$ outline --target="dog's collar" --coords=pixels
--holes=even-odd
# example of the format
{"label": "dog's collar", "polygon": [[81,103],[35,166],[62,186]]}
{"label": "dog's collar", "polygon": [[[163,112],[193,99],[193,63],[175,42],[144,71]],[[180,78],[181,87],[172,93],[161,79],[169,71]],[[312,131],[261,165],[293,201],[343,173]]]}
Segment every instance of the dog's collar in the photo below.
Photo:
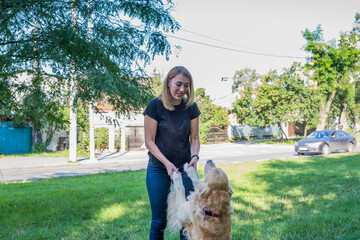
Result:
{"label": "dog's collar", "polygon": [[214,217],[218,217],[221,215],[211,212],[213,211],[209,211],[205,208],[202,209],[203,213],[203,222],[205,226],[206,215]]}
{"label": "dog's collar", "polygon": [[217,214],[212,212],[212,211],[205,210],[207,209],[205,208],[204,207],[203,212],[204,217],[206,215],[214,217],[218,217],[221,216]]}

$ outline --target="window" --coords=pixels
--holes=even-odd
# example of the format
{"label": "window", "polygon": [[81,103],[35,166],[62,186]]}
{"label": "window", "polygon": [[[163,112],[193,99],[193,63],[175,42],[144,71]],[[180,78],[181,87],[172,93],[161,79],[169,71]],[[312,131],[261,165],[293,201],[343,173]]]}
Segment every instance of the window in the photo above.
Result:
{"label": "window", "polygon": [[346,137],[347,135],[345,132],[341,131],[338,132],[338,133],[340,137]]}

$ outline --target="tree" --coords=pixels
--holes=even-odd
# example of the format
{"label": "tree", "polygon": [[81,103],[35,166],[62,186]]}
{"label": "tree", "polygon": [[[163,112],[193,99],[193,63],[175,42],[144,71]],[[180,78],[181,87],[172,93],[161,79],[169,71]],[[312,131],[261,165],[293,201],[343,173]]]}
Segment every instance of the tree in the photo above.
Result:
{"label": "tree", "polygon": [[293,115],[293,109],[292,100],[289,93],[286,89],[286,74],[278,75],[277,71],[270,71],[269,73],[263,76],[262,83],[258,90],[258,94],[255,100],[254,106],[256,117],[256,122],[259,126],[263,127],[275,124],[279,127],[280,133],[280,139],[282,140],[284,136],[287,138],[286,134],[283,130],[281,124],[290,120]]}
{"label": "tree", "polygon": [[163,78],[161,74],[159,73],[155,73],[151,78],[151,82],[152,90],[155,96],[157,96],[161,93],[162,89],[163,86],[162,81],[161,79]]}
{"label": "tree", "polygon": [[318,111],[319,107],[320,97],[317,93],[317,91],[311,80],[309,80],[309,73],[305,70],[307,69],[299,64],[301,63],[293,63],[291,67],[285,71],[286,81],[286,90],[289,96],[289,100],[291,101],[293,115],[292,117],[294,122],[304,124],[304,136],[308,135],[307,134],[307,130],[316,126],[318,122]]}
{"label": "tree", "polygon": [[245,86],[241,92],[241,96],[234,104],[233,112],[236,114],[239,121],[250,125],[258,125],[264,127],[275,124],[279,127],[280,133],[280,138],[287,137],[282,128],[282,123],[291,122],[305,123],[305,135],[307,128],[315,123],[316,117],[316,110],[318,101],[313,86],[306,83],[306,76],[300,63],[294,63],[290,68],[284,69],[283,73],[279,74],[275,71],[271,71],[262,77],[262,83],[257,89],[256,96],[251,84]]}
{"label": "tree", "polygon": [[[308,41],[305,50],[312,54],[306,66],[313,71],[313,81],[317,82],[319,95],[320,93],[322,97],[320,104],[319,113],[319,122],[317,126],[317,130],[321,130],[325,129],[326,120],[336,93],[345,89],[339,87],[349,84],[350,79],[348,76],[359,68],[360,52],[357,48],[358,35],[351,33],[347,33],[341,34],[341,38],[338,44],[332,43],[324,43],[323,38],[322,29],[319,25],[314,32],[310,32],[307,28],[303,33],[304,38]],[[346,109],[345,105],[342,107]]]}
{"label": "tree", "polygon": [[249,87],[255,88],[257,87],[252,85],[254,85],[259,81],[261,80],[261,76],[253,69],[246,68],[235,72],[235,74],[233,78],[234,82],[232,88],[232,92],[241,91],[242,91],[248,88]]}
{"label": "tree", "polygon": [[238,122],[246,124],[251,125],[255,124],[256,120],[256,113],[254,107],[255,99],[256,95],[255,95],[252,86],[248,86],[243,89],[244,90],[239,90],[240,96],[233,104],[233,107],[232,112],[236,114]]}
{"label": "tree", "polygon": [[[163,33],[174,32],[179,29],[179,25],[170,15],[173,4],[171,0],[138,1],[132,0],[126,1],[114,0],[95,1],[81,0],[30,0],[26,1],[16,0],[12,1],[1,1],[0,6],[0,50],[1,54],[0,63],[1,78],[3,82],[11,82],[10,78],[21,72],[29,70],[33,72],[32,85],[23,87],[24,92],[31,94],[30,88],[37,89],[36,96],[28,98],[38,110],[33,112],[39,120],[43,115],[44,111],[50,111],[51,107],[43,109],[41,102],[45,94],[51,100],[51,94],[62,97],[62,102],[64,106],[69,97],[69,92],[64,90],[60,85],[64,84],[63,79],[70,79],[72,72],[75,79],[77,91],[74,100],[75,106],[80,100],[84,102],[96,102],[105,98],[120,113],[144,107],[152,97],[151,86],[143,67],[156,55],[170,56],[172,47]],[[49,84],[43,79],[51,74],[60,82]],[[76,9],[76,19],[71,19],[71,9]],[[91,41],[88,41],[89,35],[89,29],[88,18],[91,22]],[[23,123],[30,117],[23,115]],[[46,84],[46,88],[38,87]],[[54,102],[48,104],[58,104]]]}
{"label": "tree", "polygon": [[200,123],[205,123],[210,121],[213,115],[212,111],[213,107],[213,105],[212,100],[211,100],[209,95],[206,95],[205,89],[203,88],[197,88],[195,92],[195,101],[197,104],[201,112],[200,119]]}
{"label": "tree", "polygon": [[218,106],[214,105],[210,97],[206,93],[204,88],[198,88],[195,92],[195,100],[201,112],[199,119],[200,123],[200,139],[203,144],[206,139],[207,134],[211,126],[215,126],[221,129],[225,129],[229,124],[228,113],[225,108]]}
{"label": "tree", "polygon": [[16,100],[14,96],[13,89],[13,88],[10,83],[10,82],[3,78],[0,78],[0,113],[1,121],[6,121],[8,117],[10,117],[16,108],[17,106]]}

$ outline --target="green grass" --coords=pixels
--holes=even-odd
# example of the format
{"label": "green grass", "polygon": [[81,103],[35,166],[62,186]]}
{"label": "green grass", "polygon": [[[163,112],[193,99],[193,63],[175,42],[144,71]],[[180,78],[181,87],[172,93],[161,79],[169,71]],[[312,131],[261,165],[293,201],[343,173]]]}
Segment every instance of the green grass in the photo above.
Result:
{"label": "green grass", "polygon": [[289,139],[284,138],[283,141],[281,141],[278,139],[272,140],[268,140],[264,141],[254,142],[254,144],[284,144],[293,145],[298,141],[304,138],[298,137],[295,138],[287,138]]}
{"label": "green grass", "polygon": [[[234,210],[232,221],[232,239],[360,239],[360,154],[336,154],[323,157],[318,156],[297,158],[288,160],[272,160],[264,162],[251,162],[217,165],[227,173],[232,184],[234,193],[232,202]],[[0,184],[0,239],[137,239],[147,239],[151,220],[151,213],[145,183],[146,171],[126,171],[118,173],[107,173],[85,176],[43,180],[33,182]],[[178,234],[172,235],[166,230],[166,239],[178,239]],[[199,171],[202,176],[203,170],[201,165]]]}
{"label": "green grass", "polygon": [[[69,152],[67,148],[66,150],[62,151],[47,152],[43,152],[37,153],[36,152],[32,153],[21,154],[1,155],[0,153],[0,158],[5,157],[9,158],[20,157],[69,157]],[[78,157],[89,157],[89,153],[84,151],[78,151],[77,154]]]}

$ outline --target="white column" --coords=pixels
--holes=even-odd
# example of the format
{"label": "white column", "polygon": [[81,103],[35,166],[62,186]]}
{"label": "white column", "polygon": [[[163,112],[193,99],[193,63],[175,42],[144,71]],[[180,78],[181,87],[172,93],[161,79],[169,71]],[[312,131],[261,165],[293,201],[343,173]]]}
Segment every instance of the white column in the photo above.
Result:
{"label": "white column", "polygon": [[[73,61],[71,59],[71,64],[70,85],[70,117],[69,144],[69,160],[73,162],[76,162],[77,158],[77,114],[75,104],[76,88],[75,69]],[[75,29],[76,21],[76,14],[75,1],[73,0],[71,10],[71,24],[73,29]]]}
{"label": "white column", "polygon": [[112,126],[110,126],[109,129],[109,152],[115,152],[115,128]]}
{"label": "white column", "polygon": [[76,92],[74,84],[74,79],[70,79],[71,83],[70,89],[71,87],[70,98],[70,121],[69,140],[69,160],[73,162],[76,162],[77,158],[77,115],[76,108],[74,105],[74,100]]}
{"label": "white column", "polygon": [[121,148],[120,152],[123,153],[127,150],[125,150],[126,140],[126,132],[125,132],[126,130],[124,126],[122,126],[121,129]]}
{"label": "white column", "polygon": [[97,161],[96,157],[95,156],[95,142],[94,137],[95,139],[94,126],[94,113],[93,106],[90,102],[89,107],[89,141],[90,159],[88,160],[93,161]]}

